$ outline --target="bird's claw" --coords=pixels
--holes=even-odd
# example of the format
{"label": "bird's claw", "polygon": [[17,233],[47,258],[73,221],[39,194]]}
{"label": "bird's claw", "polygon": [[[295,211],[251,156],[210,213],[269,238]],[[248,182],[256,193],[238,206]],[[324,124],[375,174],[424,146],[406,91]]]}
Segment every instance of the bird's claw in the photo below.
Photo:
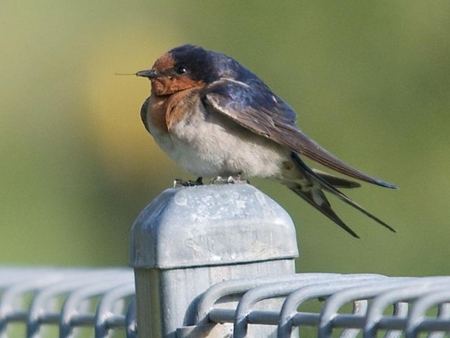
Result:
{"label": "bird's claw", "polygon": [[250,182],[246,179],[241,178],[241,176],[239,175],[237,176],[229,176],[227,182],[227,183],[232,184],[249,184]]}
{"label": "bird's claw", "polygon": [[203,185],[202,178],[203,177],[198,177],[197,180],[194,181],[190,180],[186,181],[182,179],[175,179],[173,183],[173,187],[175,188],[178,187],[191,187],[196,186]]}
{"label": "bird's claw", "polygon": [[249,181],[245,179],[242,179],[239,175],[237,176],[229,176],[228,179],[225,179],[220,176],[219,176],[212,178],[210,183],[213,184],[249,184]]}
{"label": "bird's claw", "polygon": [[210,184],[224,184],[228,183],[220,176],[216,176],[218,177],[215,177],[210,180]]}

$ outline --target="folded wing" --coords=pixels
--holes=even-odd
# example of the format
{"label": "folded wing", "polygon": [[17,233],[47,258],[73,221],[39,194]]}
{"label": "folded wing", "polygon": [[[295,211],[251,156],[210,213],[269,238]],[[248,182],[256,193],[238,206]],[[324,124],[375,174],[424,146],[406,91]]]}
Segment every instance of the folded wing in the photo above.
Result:
{"label": "folded wing", "polygon": [[258,90],[242,82],[230,79],[223,79],[213,83],[206,88],[202,94],[203,102],[206,106],[212,107],[216,111],[227,116],[242,126],[287,147],[294,152],[307,157],[331,169],[351,177],[377,185],[389,188],[397,188],[392,184],[372,177],[354,168],[342,161],[326,150],[299,130],[295,123],[296,115],[292,109],[279,98],[267,90]]}

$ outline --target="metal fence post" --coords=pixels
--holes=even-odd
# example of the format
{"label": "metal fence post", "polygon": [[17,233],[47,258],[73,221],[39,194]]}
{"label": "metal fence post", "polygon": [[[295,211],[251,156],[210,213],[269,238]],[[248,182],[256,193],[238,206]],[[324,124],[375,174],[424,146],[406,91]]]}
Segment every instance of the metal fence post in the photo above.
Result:
{"label": "metal fence post", "polygon": [[[270,198],[249,184],[227,184],[171,189],[166,190],[144,209],[134,223],[131,234],[130,263],[135,272],[137,306],[138,334],[140,338],[177,338],[177,329],[192,325],[193,310],[199,296],[212,285],[225,280],[266,276],[281,276],[295,273],[294,258],[298,256],[295,228],[287,212]],[[225,337],[224,329],[218,330],[216,325],[207,337]]]}

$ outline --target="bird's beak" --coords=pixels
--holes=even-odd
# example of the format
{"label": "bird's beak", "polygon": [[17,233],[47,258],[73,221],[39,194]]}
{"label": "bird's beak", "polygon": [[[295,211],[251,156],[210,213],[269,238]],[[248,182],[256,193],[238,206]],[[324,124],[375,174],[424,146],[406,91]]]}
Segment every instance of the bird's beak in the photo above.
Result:
{"label": "bird's beak", "polygon": [[157,78],[162,76],[163,75],[159,73],[154,69],[153,68],[151,69],[139,71],[136,74],[136,76],[145,77],[152,79]]}

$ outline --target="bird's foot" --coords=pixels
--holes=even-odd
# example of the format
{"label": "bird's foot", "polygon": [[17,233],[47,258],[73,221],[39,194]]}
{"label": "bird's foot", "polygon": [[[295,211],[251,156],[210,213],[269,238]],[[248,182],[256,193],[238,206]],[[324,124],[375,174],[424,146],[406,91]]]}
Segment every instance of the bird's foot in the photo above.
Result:
{"label": "bird's foot", "polygon": [[250,184],[250,182],[246,179],[241,178],[241,176],[239,175],[237,176],[229,176],[227,182],[227,183],[234,184]]}
{"label": "bird's foot", "polygon": [[219,176],[212,178],[210,183],[213,184],[249,184],[249,181],[245,179],[242,179],[239,174],[238,176],[229,176],[228,179],[225,179],[220,176]]}
{"label": "bird's foot", "polygon": [[227,183],[225,179],[224,179],[220,176],[216,176],[218,177],[215,177],[210,180],[210,184],[225,184]]}
{"label": "bird's foot", "polygon": [[175,179],[174,182],[174,188],[181,186],[182,187],[190,187],[203,185],[202,178],[203,177],[198,177],[197,180],[194,181],[190,180],[186,181],[182,179]]}

